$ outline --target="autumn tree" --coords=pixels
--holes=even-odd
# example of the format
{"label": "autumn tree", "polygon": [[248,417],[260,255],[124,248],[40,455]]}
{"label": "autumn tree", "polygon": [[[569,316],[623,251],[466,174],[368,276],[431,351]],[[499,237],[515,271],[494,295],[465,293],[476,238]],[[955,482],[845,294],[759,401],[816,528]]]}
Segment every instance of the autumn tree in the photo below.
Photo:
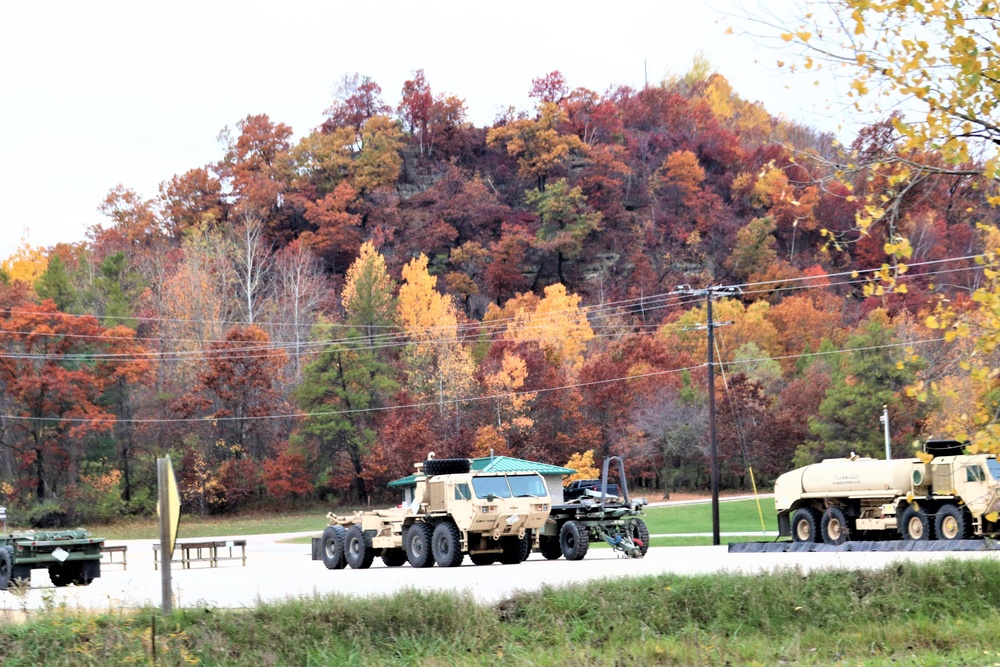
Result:
{"label": "autumn tree", "polygon": [[537,119],[516,120],[505,125],[500,125],[491,129],[487,135],[487,143],[491,146],[502,146],[512,156],[517,158],[519,169],[522,177],[534,180],[539,191],[544,191],[549,177],[563,167],[573,154],[584,155],[587,151],[587,146],[576,135],[560,133],[559,126],[566,121],[566,114],[554,103],[543,103]]}
{"label": "autumn tree", "polygon": [[474,385],[473,376],[475,366],[470,349],[463,342],[459,332],[458,315],[450,297],[440,294],[436,289],[437,278],[429,274],[427,269],[428,259],[424,254],[405,265],[402,272],[403,283],[400,287],[397,302],[399,321],[411,343],[405,355],[409,367],[407,371],[412,393],[419,397],[435,397],[440,413],[454,415],[456,431],[460,426],[458,419],[461,412],[458,400],[471,397]]}
{"label": "autumn tree", "polygon": [[324,131],[330,131],[338,127],[351,127],[359,134],[367,121],[378,115],[390,114],[392,109],[381,100],[382,88],[369,77],[355,73],[343,75],[334,92],[335,101],[325,113],[329,119],[324,125]]}
{"label": "autumn tree", "polygon": [[216,431],[231,456],[238,458],[245,454],[257,460],[264,460],[275,451],[276,427],[281,423],[275,417],[286,408],[276,387],[288,357],[282,349],[274,347],[265,331],[254,325],[232,327],[227,331],[223,341],[211,343],[206,354],[206,368],[198,375],[200,395],[191,398],[190,405],[201,407],[208,417],[216,421]]}
{"label": "autumn tree", "polygon": [[565,179],[559,179],[547,189],[530,191],[527,195],[527,204],[535,209],[541,224],[536,236],[538,245],[541,249],[557,254],[557,271],[560,282],[566,284],[563,268],[564,260],[578,257],[583,249],[583,244],[588,235],[599,228],[601,220],[601,214],[590,209],[580,187],[571,188]]}
{"label": "autumn tree", "polygon": [[115,415],[102,406],[100,400],[112,377],[113,367],[105,362],[94,363],[89,355],[107,349],[110,337],[93,316],[69,316],[58,311],[53,301],[48,300],[37,306],[10,310],[0,322],[6,354],[0,356],[0,384],[11,401],[17,418],[9,432],[4,433],[3,448],[14,451],[23,466],[33,469],[35,498],[40,501],[57,493],[63,485],[73,480],[84,454],[84,440],[88,435],[108,431],[114,425]]}
{"label": "autumn tree", "polygon": [[348,269],[341,295],[342,303],[348,317],[348,322],[358,327],[371,345],[394,323],[394,282],[387,271],[384,257],[377,251],[371,241],[361,245],[358,257]]}
{"label": "autumn tree", "polygon": [[413,78],[404,82],[401,94],[401,99],[397,112],[407,125],[410,133],[417,133],[419,137],[420,155],[424,154],[428,131],[434,100],[430,87],[426,80],[423,69],[418,69],[413,73]]}

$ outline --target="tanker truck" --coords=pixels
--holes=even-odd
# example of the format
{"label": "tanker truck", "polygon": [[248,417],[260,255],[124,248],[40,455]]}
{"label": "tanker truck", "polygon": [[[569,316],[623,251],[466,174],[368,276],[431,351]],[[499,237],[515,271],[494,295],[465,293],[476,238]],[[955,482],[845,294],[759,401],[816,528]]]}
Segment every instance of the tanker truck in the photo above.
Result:
{"label": "tanker truck", "polygon": [[830,459],[785,473],[775,482],[775,499],[780,536],[790,536],[794,542],[821,542],[837,546],[849,540],[941,540],[954,541],[977,537],[1000,535],[1000,462],[993,454],[963,455],[964,443],[953,441],[932,441],[924,444],[924,458],[881,460],[852,455],[848,458]]}

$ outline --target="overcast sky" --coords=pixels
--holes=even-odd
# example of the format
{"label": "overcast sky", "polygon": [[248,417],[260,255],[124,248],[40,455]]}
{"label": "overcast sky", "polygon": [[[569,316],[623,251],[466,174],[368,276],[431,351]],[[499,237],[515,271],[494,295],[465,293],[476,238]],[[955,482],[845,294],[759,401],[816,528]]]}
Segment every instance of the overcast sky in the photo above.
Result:
{"label": "overcast sky", "polygon": [[[688,70],[695,55],[702,53],[745,99],[762,101],[769,111],[826,130],[835,130],[830,89],[807,78],[779,74],[773,65],[781,54],[760,47],[744,37],[723,34],[730,23],[718,10],[732,9],[732,0],[678,2],[674,0],[614,2],[519,0],[487,4],[455,0],[374,3],[292,0],[277,2],[205,0],[168,2],[0,2],[0,258],[10,256],[26,231],[33,246],[82,240],[88,227],[103,220],[96,209],[109,190],[120,183],[151,199],[160,182],[223,157],[217,134],[248,115],[264,113],[292,127],[297,139],[321,123],[337,81],[347,72],[368,75],[381,85],[384,99],[395,107],[403,81],[422,68],[434,93],[454,94],[465,100],[471,122],[488,126],[503,107],[532,108],[527,95],[532,79],[559,69],[571,88],[586,87],[601,93],[615,83],[641,87],[647,72],[650,83]],[[794,0],[767,0],[768,8],[794,7]]]}

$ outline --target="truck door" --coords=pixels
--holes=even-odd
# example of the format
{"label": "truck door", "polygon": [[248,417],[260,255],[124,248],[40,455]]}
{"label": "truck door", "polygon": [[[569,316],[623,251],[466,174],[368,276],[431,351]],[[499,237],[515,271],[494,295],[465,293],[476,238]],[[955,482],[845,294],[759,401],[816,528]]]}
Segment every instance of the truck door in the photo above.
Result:
{"label": "truck door", "polygon": [[956,465],[955,478],[957,494],[975,515],[985,511],[989,500],[989,482],[990,476],[980,460],[976,460],[960,465]]}

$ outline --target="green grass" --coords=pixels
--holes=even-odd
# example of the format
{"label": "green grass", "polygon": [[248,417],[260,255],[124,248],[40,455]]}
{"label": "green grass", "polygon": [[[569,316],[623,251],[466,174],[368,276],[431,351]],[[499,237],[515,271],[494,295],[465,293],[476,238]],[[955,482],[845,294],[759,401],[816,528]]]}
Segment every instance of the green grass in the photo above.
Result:
{"label": "green grass", "polygon": [[156,611],[80,613],[57,607],[30,613],[27,622],[4,625],[0,611],[0,653],[5,667],[54,665],[154,664],[159,665],[400,665],[404,666],[583,665],[992,665],[1000,662],[994,629],[1000,609],[1000,561],[948,561],[923,565],[901,563],[879,571],[817,571],[806,576],[796,569],[756,575],[726,574],[692,577],[666,575],[599,581],[518,594],[494,604],[477,603],[471,596],[409,590],[381,598],[314,596],[240,610],[182,609],[164,620]]}
{"label": "green grass", "polygon": [[[182,516],[179,526],[179,539],[216,536],[283,533],[287,532],[320,531],[326,526],[325,509],[318,508],[310,510],[302,510],[291,512],[212,517]],[[94,535],[111,540],[140,539],[155,539],[159,537],[157,518],[146,518],[102,526],[87,527]]]}
{"label": "green grass", "polygon": [[[706,533],[712,533],[712,508],[711,503],[694,504],[647,508],[645,520],[651,534]],[[719,503],[720,532],[761,532],[761,518],[756,500],[740,500],[738,501],[724,501]],[[759,499],[760,510],[763,514],[764,526],[767,531],[777,531],[777,522],[773,496]]]}

